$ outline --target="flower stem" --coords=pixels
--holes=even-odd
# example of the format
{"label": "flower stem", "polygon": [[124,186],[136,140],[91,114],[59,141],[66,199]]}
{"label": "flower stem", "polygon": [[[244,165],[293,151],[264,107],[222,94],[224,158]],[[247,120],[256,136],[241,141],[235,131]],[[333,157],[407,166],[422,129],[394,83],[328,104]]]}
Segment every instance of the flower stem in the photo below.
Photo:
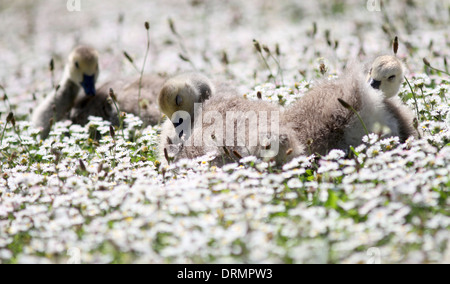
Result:
{"label": "flower stem", "polygon": [[119,121],[119,130],[121,130],[122,134],[122,138],[125,140],[124,130],[123,119],[119,108],[117,104],[116,97],[113,90],[114,89],[110,89],[110,96],[116,109]]}
{"label": "flower stem", "polygon": [[410,88],[411,91],[415,102],[416,111],[417,113],[417,117],[418,121],[420,121],[420,117],[419,117],[420,115],[418,105],[417,97],[415,92],[412,87],[412,86],[406,76],[405,75],[405,79]]}
{"label": "flower stem", "polygon": [[147,46],[143,64],[141,71],[139,84],[138,103],[138,116],[141,117],[141,101],[142,85],[143,77],[147,60],[149,54],[150,48],[150,32],[148,28],[147,30]]}
{"label": "flower stem", "polygon": [[15,132],[18,137],[19,140],[22,146],[26,151],[32,161],[34,161],[34,159],[30,152],[28,147],[30,146],[24,145],[24,144],[19,132],[17,130],[15,125],[13,125],[14,132]]}
{"label": "flower stem", "polygon": [[276,79],[267,61],[262,52],[259,52],[262,58],[264,63],[265,63],[266,67],[268,70],[270,74],[270,77],[274,79],[274,80],[276,84]]}
{"label": "flower stem", "polygon": [[431,69],[432,69],[438,72],[443,73],[450,76],[450,73],[436,68],[432,66],[431,65],[428,60],[424,59],[424,61],[425,65]]}
{"label": "flower stem", "polygon": [[271,52],[270,55],[272,58],[276,63],[278,67],[279,71],[278,71],[281,77],[282,85],[285,86],[283,72],[280,62]]}
{"label": "flower stem", "polygon": [[361,123],[368,137],[369,133],[368,129],[365,124],[362,118],[356,110],[349,104],[343,100],[342,99],[338,99],[338,100],[343,107],[349,110],[350,110],[357,116]]}

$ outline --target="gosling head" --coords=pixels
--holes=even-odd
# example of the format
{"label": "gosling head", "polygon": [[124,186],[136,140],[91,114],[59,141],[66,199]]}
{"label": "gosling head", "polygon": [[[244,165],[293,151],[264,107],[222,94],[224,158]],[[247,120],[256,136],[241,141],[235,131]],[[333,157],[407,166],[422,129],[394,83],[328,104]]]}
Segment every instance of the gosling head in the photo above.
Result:
{"label": "gosling head", "polygon": [[161,110],[170,120],[176,112],[183,111],[189,113],[192,119],[194,118],[195,104],[204,102],[206,100],[212,95],[212,86],[208,78],[196,74],[194,75],[183,75],[172,78],[165,83],[158,97],[158,103]]}
{"label": "gosling head", "polygon": [[376,59],[373,64],[369,74],[369,84],[375,89],[382,91],[386,98],[391,98],[397,95],[399,91],[404,78],[404,71],[402,62],[394,56],[381,56]]}
{"label": "gosling head", "polygon": [[70,55],[67,69],[70,80],[83,88],[87,96],[96,96],[96,90],[95,85],[99,75],[98,52],[94,49],[90,47],[84,46],[77,47]]}

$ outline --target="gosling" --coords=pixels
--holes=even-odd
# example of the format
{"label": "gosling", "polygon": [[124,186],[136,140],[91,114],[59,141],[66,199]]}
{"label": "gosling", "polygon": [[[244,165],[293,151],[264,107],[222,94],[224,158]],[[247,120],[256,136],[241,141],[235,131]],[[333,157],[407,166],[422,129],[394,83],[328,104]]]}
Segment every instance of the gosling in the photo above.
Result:
{"label": "gosling", "polygon": [[[375,83],[368,84],[361,66],[353,63],[339,79],[321,82],[304,96],[301,100],[291,106],[284,114],[283,122],[290,125],[295,130],[297,137],[301,144],[306,145],[308,154],[315,154],[326,155],[330,150],[337,149],[348,151],[350,146],[356,146],[361,144],[362,139],[366,134],[363,122],[369,133],[378,133],[385,130],[388,136],[399,136],[403,142],[413,134],[411,112],[395,98],[386,98],[399,90],[402,80],[398,80],[397,76],[401,77],[403,72],[383,78],[375,77],[375,80],[381,80],[381,84]],[[371,74],[375,75],[374,71],[385,76],[392,73],[387,70],[391,65],[379,65],[375,61]],[[373,88],[378,84],[379,88],[384,84],[387,94]],[[362,119],[362,123],[354,112],[358,113]],[[339,100],[344,101],[347,105],[343,106]]]}
{"label": "gosling", "polygon": [[68,117],[70,111],[74,105],[77,97],[82,88],[86,95],[91,97],[96,95],[96,90],[95,85],[99,75],[98,52],[93,48],[85,46],[79,46],[71,53],[68,59],[62,80],[54,94],[48,95],[32,114],[32,122],[35,127],[41,129],[41,138],[46,139],[49,135],[51,128],[52,121],[55,122],[60,121]]}
{"label": "gosling", "polygon": [[169,119],[173,117],[174,113],[182,110],[190,114],[193,123],[195,108],[195,104],[199,104],[204,102],[210,98],[216,91],[214,86],[210,79],[203,75],[198,73],[188,73],[173,77],[166,82],[165,83],[158,97],[158,104],[161,110]]}
{"label": "gosling", "polygon": [[[186,73],[175,76],[166,81],[158,97],[158,104],[161,112],[167,116],[168,120],[163,124],[162,131],[162,141],[160,144],[160,158],[164,161],[164,151],[169,151],[174,155],[179,152],[178,146],[183,144],[180,136],[184,136],[184,140],[188,139],[194,125],[195,113],[195,107],[200,105],[217,93],[212,81],[204,75],[199,73]],[[175,113],[181,113],[182,111],[185,115],[185,118],[190,121],[188,131],[183,131],[178,134],[175,128],[179,126],[181,122],[187,124],[188,122],[183,120],[183,118],[174,116]],[[231,92],[222,92],[226,94]],[[237,92],[233,94],[237,96]]]}
{"label": "gosling", "polygon": [[373,88],[381,91],[384,96],[384,104],[388,111],[393,117],[397,125],[399,138],[404,142],[411,137],[417,138],[418,134],[413,125],[414,115],[410,108],[403,104],[398,95],[400,87],[404,80],[404,67],[401,61],[394,56],[381,56],[374,61],[369,72],[369,83]]}

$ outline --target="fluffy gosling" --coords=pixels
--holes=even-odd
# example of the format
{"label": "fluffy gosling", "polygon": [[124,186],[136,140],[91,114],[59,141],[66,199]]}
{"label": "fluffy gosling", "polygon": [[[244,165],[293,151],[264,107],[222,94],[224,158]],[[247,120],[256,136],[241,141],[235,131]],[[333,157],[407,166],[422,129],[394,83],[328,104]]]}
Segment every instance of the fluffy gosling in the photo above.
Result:
{"label": "fluffy gosling", "polygon": [[[362,68],[357,64],[352,64],[339,79],[321,82],[310,91],[299,101],[290,107],[285,113],[283,121],[294,129],[301,144],[308,145],[307,152],[314,154],[326,155],[330,150],[337,149],[348,151],[350,146],[357,146],[361,144],[363,137],[367,134],[365,128],[371,133],[380,133],[384,131],[387,136],[400,136],[403,142],[411,132],[403,130],[401,124],[408,125],[410,120],[412,126],[412,120],[406,109],[400,107],[400,103],[393,98],[389,99],[380,91],[376,90],[367,83]],[[385,85],[390,94],[400,88],[401,80],[395,79],[393,85]],[[385,68],[390,70],[390,65],[373,65],[379,74],[390,74]],[[338,99],[345,101],[351,107],[344,107]],[[359,114],[364,124],[360,120],[353,110]],[[390,75],[387,80],[394,75]]]}
{"label": "fluffy gosling", "polygon": [[82,88],[87,96],[95,96],[96,92],[95,85],[99,75],[98,52],[93,48],[85,46],[81,46],[73,50],[68,59],[62,80],[54,94],[48,95],[32,114],[32,122],[35,127],[41,129],[41,138],[46,139],[50,133],[51,125],[51,121],[56,122],[68,117],[69,112],[74,105],[77,97]]}

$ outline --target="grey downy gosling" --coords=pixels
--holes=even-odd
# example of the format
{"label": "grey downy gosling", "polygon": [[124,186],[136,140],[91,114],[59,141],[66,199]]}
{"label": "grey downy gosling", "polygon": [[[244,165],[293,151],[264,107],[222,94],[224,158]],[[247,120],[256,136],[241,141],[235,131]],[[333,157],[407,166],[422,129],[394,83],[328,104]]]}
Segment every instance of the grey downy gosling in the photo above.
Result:
{"label": "grey downy gosling", "polygon": [[[401,133],[396,112],[392,111],[385,99],[385,95],[368,84],[361,66],[355,63],[350,65],[340,78],[332,80],[323,80],[312,89],[301,99],[288,108],[283,118],[283,122],[290,125],[294,129],[301,144],[306,145],[308,154],[315,154],[326,155],[330,150],[337,149],[348,151],[350,146],[359,146],[362,142],[362,138],[367,134],[363,125],[352,109],[343,106],[339,100],[343,101],[353,108],[361,117],[369,133],[377,133],[383,130],[388,130],[387,136],[401,136]],[[398,86],[402,81],[397,81]]]}
{"label": "grey downy gosling", "polygon": [[41,129],[41,138],[46,139],[50,133],[51,121],[55,122],[60,121],[68,117],[70,111],[74,105],[77,97],[82,88],[88,97],[95,96],[96,92],[95,85],[99,75],[98,52],[93,48],[86,46],[80,46],[73,50],[68,59],[62,80],[54,94],[50,94],[41,102],[32,115],[32,122],[35,127]]}
{"label": "grey downy gosling", "polygon": [[[212,81],[205,75],[198,73],[185,73],[171,78],[165,82],[158,97],[158,104],[161,111],[169,119],[163,124],[163,129],[171,130],[174,134],[176,126],[184,122],[183,118],[177,116],[180,112],[184,112],[185,116],[188,115],[190,119],[190,124],[193,128],[196,111],[195,107],[202,104],[213,97],[237,97],[238,93],[232,83],[219,80]],[[185,137],[186,139],[190,137]]]}
{"label": "grey downy gosling", "polygon": [[[176,128],[185,122],[183,118],[177,116],[180,112],[184,112],[184,118],[189,119],[191,128],[192,129],[194,125],[195,113],[195,107],[205,102],[217,93],[213,82],[206,76],[200,73],[184,73],[173,77],[166,81],[158,97],[158,105],[163,114],[168,118],[163,125],[162,130],[160,148],[160,158],[164,161],[164,151],[168,150],[172,153],[178,153],[179,145],[181,145],[181,135],[186,141],[189,137],[186,135],[192,131],[181,131],[177,134]],[[221,93],[232,94],[237,97],[237,92],[229,91],[227,92],[223,89]],[[219,84],[220,87],[225,84]],[[173,148],[173,152],[169,150]]]}

